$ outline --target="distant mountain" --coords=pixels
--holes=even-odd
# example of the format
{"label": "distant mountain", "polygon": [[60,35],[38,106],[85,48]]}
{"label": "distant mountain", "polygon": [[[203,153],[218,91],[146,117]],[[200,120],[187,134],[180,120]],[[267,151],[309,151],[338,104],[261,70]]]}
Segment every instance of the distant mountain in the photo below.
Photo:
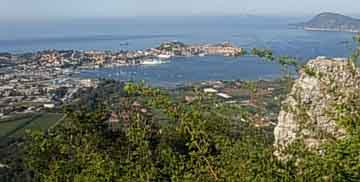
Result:
{"label": "distant mountain", "polygon": [[339,14],[333,13],[321,13],[309,21],[305,23],[295,24],[292,25],[294,26],[306,29],[304,30],[317,31],[335,31],[348,32],[352,32],[359,33],[360,31],[360,19],[357,19]]}

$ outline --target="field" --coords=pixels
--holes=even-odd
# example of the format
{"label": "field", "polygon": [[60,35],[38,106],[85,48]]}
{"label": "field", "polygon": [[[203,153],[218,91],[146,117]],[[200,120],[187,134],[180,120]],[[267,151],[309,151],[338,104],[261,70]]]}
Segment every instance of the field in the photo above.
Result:
{"label": "field", "polygon": [[21,116],[17,116],[16,118],[12,118],[5,120],[0,120],[0,143],[7,139],[20,137],[24,135],[26,130],[29,129],[33,129],[38,130],[36,129],[44,130],[48,129],[50,127],[63,117],[63,114],[47,113],[36,113],[34,114],[29,114]]}

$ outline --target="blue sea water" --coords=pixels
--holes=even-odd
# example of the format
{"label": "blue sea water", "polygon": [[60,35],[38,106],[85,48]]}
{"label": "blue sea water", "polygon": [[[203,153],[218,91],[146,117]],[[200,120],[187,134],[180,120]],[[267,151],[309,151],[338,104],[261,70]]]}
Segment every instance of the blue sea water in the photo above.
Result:
{"label": "blue sea water", "polygon": [[145,81],[153,85],[157,86],[174,87],[182,85],[187,85],[195,82],[209,80],[236,80],[240,79],[245,80],[263,79],[270,80],[278,77],[281,72],[279,65],[262,61],[254,57],[242,57],[236,58],[217,56],[213,56],[209,57],[181,57],[173,58],[172,61],[166,64],[154,65],[148,65],[130,66],[118,68],[105,68],[94,71],[92,70],[82,71],[82,76],[92,78],[100,77],[103,78],[109,78],[123,80]]}
{"label": "blue sea water", "polygon": [[[142,17],[111,19],[66,20],[29,22],[2,22],[0,29],[0,52],[12,52],[17,53],[30,52],[47,49],[107,50],[136,50],[159,46],[160,42],[177,40],[187,43],[214,43],[229,41],[238,46],[246,48],[261,47],[271,48],[276,54],[296,57],[304,61],[317,56],[340,57],[348,56],[351,52],[353,34],[338,32],[311,32],[298,29],[291,29],[287,24],[305,21],[305,18],[234,16],[235,17]],[[224,80],[274,78],[280,76],[280,65],[265,63],[254,57],[231,58],[217,57],[191,57],[187,58],[174,58],[170,63],[153,66],[133,66],[110,69],[91,70],[82,72],[83,77],[109,77],[124,80],[144,80],[156,85],[175,85],[194,81],[220,79]],[[122,45],[127,42],[127,46]]]}

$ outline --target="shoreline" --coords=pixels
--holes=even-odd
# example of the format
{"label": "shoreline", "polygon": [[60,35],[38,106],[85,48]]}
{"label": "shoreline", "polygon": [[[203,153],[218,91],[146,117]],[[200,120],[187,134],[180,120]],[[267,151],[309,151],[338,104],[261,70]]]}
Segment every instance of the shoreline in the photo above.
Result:
{"label": "shoreline", "polygon": [[302,27],[303,30],[308,31],[326,32],[339,32],[352,33],[356,33],[354,34],[360,33],[360,30],[355,30],[345,29],[329,28],[322,28],[306,27]]}
{"label": "shoreline", "polygon": [[69,50],[62,50],[52,49],[27,53],[14,54],[7,52],[0,52],[0,59],[3,63],[3,67],[10,66],[14,64],[23,64],[23,62],[38,62],[40,66],[66,68],[70,67],[74,68],[81,67],[93,68],[135,65],[148,65],[169,60],[174,57],[186,57],[199,56],[201,57],[219,55],[227,57],[236,57],[246,54],[246,49],[235,46],[229,42],[200,44],[187,44],[176,41],[171,42],[163,42],[158,47],[139,50],[113,51],[109,50],[98,50],[84,51],[71,49]]}

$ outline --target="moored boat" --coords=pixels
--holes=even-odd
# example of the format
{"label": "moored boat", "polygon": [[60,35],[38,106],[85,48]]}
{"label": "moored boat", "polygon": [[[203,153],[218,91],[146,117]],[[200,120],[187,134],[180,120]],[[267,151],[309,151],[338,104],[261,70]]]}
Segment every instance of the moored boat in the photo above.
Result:
{"label": "moored boat", "polygon": [[160,60],[154,59],[148,59],[146,60],[145,60],[140,64],[145,65],[154,65],[167,63],[167,61]]}

